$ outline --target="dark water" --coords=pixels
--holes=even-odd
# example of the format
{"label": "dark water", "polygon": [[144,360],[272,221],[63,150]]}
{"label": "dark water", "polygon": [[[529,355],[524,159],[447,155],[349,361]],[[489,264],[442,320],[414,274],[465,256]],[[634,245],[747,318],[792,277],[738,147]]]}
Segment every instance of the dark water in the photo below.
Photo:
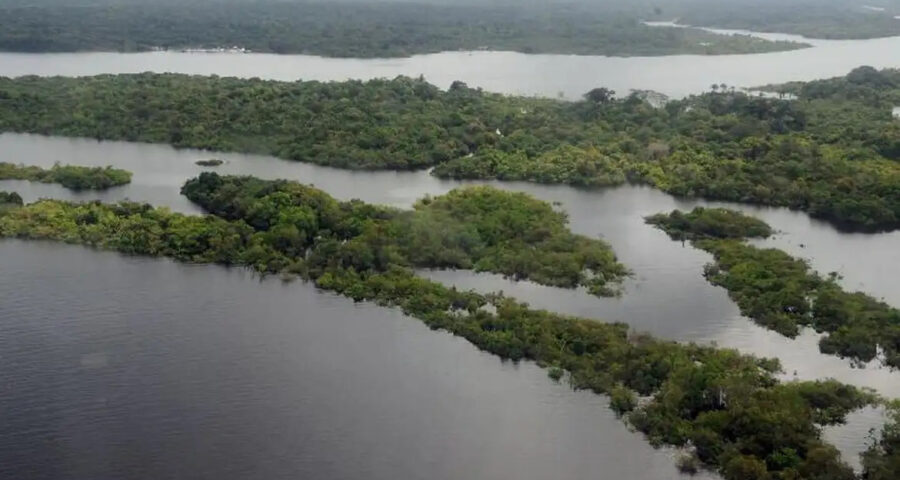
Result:
{"label": "dark water", "polygon": [[[864,369],[852,368],[847,361],[818,353],[816,334],[808,331],[793,341],[759,327],[743,317],[723,289],[711,286],[701,276],[703,265],[711,260],[708,254],[672,241],[662,233],[644,224],[642,217],[656,212],[716,203],[677,199],[649,188],[629,186],[599,190],[581,190],[563,186],[545,186],[523,183],[492,183],[498,187],[523,191],[556,203],[569,214],[573,231],[607,240],[635,276],[625,284],[625,294],[619,299],[598,299],[580,291],[570,291],[508,281],[493,275],[476,275],[466,272],[426,272],[422,273],[445,282],[486,291],[502,290],[539,307],[607,321],[624,321],[636,329],[666,338],[717,344],[750,353],[779,358],[785,368],[785,377],[804,379],[834,378],[856,385],[870,387],[892,397],[900,396],[900,374],[872,366]],[[0,135],[0,160],[48,166],[55,161],[88,165],[114,165],[135,172],[132,185],[100,193],[74,194],[56,186],[16,182],[0,182],[0,189],[17,190],[29,201],[42,197],[115,200],[128,197],[190,213],[198,211],[177,193],[181,182],[203,170],[192,162],[214,155],[207,152],[172,149],[166,146],[6,134]],[[900,232],[872,235],[844,234],[801,213],[780,209],[730,205],[762,218],[782,232],[764,243],[808,259],[821,272],[839,271],[847,288],[862,290],[900,307],[900,298]],[[289,178],[313,184],[342,199],[356,198],[405,208],[425,194],[441,194],[462,183],[438,180],[423,172],[351,172],[284,161],[268,157],[233,154],[214,154],[227,161],[217,172],[251,174],[266,178]],[[868,429],[881,423],[879,412],[865,411],[855,415],[849,425],[829,431],[829,438],[841,447],[851,462],[865,445]],[[2,268],[0,279],[8,276]]]}
{"label": "dark water", "polygon": [[2,240],[0,244],[0,426],[0,479],[298,479],[558,479],[651,480],[679,478],[670,451],[655,450],[613,416],[602,397],[555,384],[535,365],[503,362],[446,333],[435,332],[395,311],[351,302],[300,283],[261,280],[241,270],[209,266],[190,266],[49,243]]}
{"label": "dark water", "polygon": [[292,81],[297,79],[322,81],[423,75],[428,81],[446,89],[455,79],[465,81],[471,86],[502,93],[577,98],[592,88],[604,86],[625,94],[631,89],[651,89],[676,97],[707,91],[711,83],[747,87],[791,81],[803,81],[843,75],[860,64],[883,68],[900,66],[900,37],[866,40],[811,40],[792,35],[770,34],[753,34],[761,37],[799,41],[812,44],[814,48],[765,54],[708,56],[698,55],[679,55],[656,57],[620,57],[524,54],[509,52],[450,52],[396,59],[340,59],[301,55],[159,52],[145,53],[89,53],[33,54],[0,53],[0,75],[82,76],[109,73],[137,73],[146,71],[261,78]]}

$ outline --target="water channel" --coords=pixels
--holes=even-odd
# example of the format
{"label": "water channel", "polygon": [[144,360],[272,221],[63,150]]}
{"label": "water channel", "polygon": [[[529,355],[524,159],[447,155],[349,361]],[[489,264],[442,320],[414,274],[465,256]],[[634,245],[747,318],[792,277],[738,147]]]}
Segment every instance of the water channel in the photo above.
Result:
{"label": "water channel", "polygon": [[[498,187],[522,191],[555,203],[569,215],[573,231],[606,239],[634,273],[620,299],[598,299],[582,291],[571,291],[506,280],[498,276],[456,271],[426,272],[422,274],[449,284],[484,291],[500,290],[539,307],[600,320],[625,322],[636,330],[671,339],[709,343],[782,360],[786,379],[832,378],[873,389],[890,396],[900,396],[900,375],[874,365],[861,369],[844,360],[818,353],[816,333],[807,331],[797,339],[786,339],[743,318],[724,290],[709,285],[701,275],[703,265],[711,260],[708,254],[670,240],[667,236],[643,223],[643,215],[700,205],[726,205],[721,203],[678,199],[647,187],[633,186],[588,190],[523,183],[489,182]],[[113,165],[135,172],[131,185],[102,192],[74,193],[55,185],[13,181],[0,181],[0,190],[16,190],[29,202],[43,197],[112,201],[127,199],[143,201],[188,213],[201,212],[177,193],[182,182],[204,170],[193,162],[213,156],[210,152],[174,149],[169,146],[3,133],[0,137],[0,160],[47,166],[60,162],[84,165]],[[841,233],[827,224],[790,210],[727,204],[764,219],[780,231],[776,238],[758,243],[775,246],[805,258],[819,271],[842,273],[845,287],[861,290],[900,306],[900,297],[893,287],[900,279],[894,265],[900,264],[899,232],[872,235]],[[424,172],[354,172],[254,155],[215,153],[227,163],[216,169],[222,173],[251,174],[264,178],[286,178],[312,184],[341,199],[358,198],[370,202],[406,207],[426,194],[437,195],[467,183],[437,179]],[[856,413],[848,425],[829,431],[829,438],[847,452],[850,462],[864,448],[868,431],[883,422],[878,411]],[[853,258],[844,254],[853,250]]]}

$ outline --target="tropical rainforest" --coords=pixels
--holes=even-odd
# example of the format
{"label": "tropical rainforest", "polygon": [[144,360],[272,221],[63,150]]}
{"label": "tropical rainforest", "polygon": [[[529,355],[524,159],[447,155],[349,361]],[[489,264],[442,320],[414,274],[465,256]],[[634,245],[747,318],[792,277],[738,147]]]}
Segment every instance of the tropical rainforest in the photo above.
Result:
{"label": "tropical rainforest", "polygon": [[780,250],[759,248],[742,242],[742,238],[767,237],[772,231],[764,222],[734,211],[698,208],[688,213],[677,211],[648,217],[646,221],[664,230],[675,240],[690,239],[695,246],[712,254],[715,261],[706,267],[705,275],[711,283],[725,288],[744,314],[761,325],[791,337],[797,336],[800,328],[808,326],[825,335],[819,340],[822,353],[834,354],[861,362],[873,361],[881,351],[883,364],[900,369],[900,311],[863,293],[847,292],[840,287],[834,275],[823,277],[811,269],[806,261],[794,258]]}
{"label": "tropical rainforest", "polygon": [[438,5],[434,3],[378,2],[271,1],[117,2],[71,2],[17,3],[0,8],[0,51],[49,52],[98,50],[119,51],[196,48],[214,49],[239,47],[256,52],[315,54],[334,57],[396,57],[455,50],[509,50],[527,53],[554,53],[608,55],[639,55],[756,53],[803,48],[805,44],[761,39],[745,35],[720,35],[697,29],[646,26],[642,14],[651,15],[651,7],[602,8],[585,4],[497,3],[480,5],[466,2]]}
{"label": "tropical rainforest", "polygon": [[[545,205],[532,199],[511,212],[497,212],[497,202],[523,203],[520,196],[483,187],[455,191],[443,197],[423,199],[414,211],[405,213],[360,202],[339,202],[320,191],[296,183],[204,174],[185,183],[182,192],[212,214],[204,216],[187,216],[136,203],[102,204],[44,200],[0,213],[0,236],[65,241],[136,254],[169,256],[184,261],[244,265],[261,271],[290,273],[349,297],[395,307],[437,329],[443,329],[466,338],[481,349],[511,360],[532,360],[556,372],[565,372],[573,387],[612,395],[611,408],[656,444],[682,446],[695,461],[719,471],[726,480],[820,478],[855,480],[854,470],[840,460],[838,450],[822,441],[820,426],[842,422],[848,412],[879,400],[870,394],[833,381],[779,383],[774,375],[779,369],[777,360],[760,359],[724,349],[662,341],[629,332],[626,326],[561,316],[533,309],[502,296],[462,292],[416,276],[410,265],[446,266],[445,256],[412,257],[404,250],[405,234],[395,223],[435,215],[443,220],[464,219],[485,245],[514,231],[530,232],[536,214],[550,217],[548,231],[522,237],[526,245],[542,245],[562,221]],[[879,443],[868,452],[873,470],[895,460],[896,452]],[[463,237],[450,235],[451,248],[465,249]],[[501,260],[483,268],[503,270]],[[525,272],[542,271],[541,264],[524,268]]]}
{"label": "tropical rainforest", "polygon": [[418,1],[267,1],[199,0],[140,2],[132,0],[6,0],[0,3],[0,50],[38,52],[101,50],[130,52],[160,49],[204,48],[209,49],[237,47],[257,52],[302,53],[339,57],[397,57],[451,50],[509,50],[527,53],[554,53],[611,55],[639,55],[755,53],[802,48],[805,44],[768,41],[744,35],[721,35],[695,28],[649,27],[643,21],[677,21],[689,25],[799,34],[815,38],[869,38],[900,35],[900,5],[894,0],[871,0],[867,6],[851,0],[732,0],[725,2],[710,0],[550,0],[543,2],[524,2],[508,0]]}
{"label": "tropical rainforest", "polygon": [[40,167],[19,165],[4,162],[0,162],[0,180],[8,180],[12,179],[33,181],[45,183],[56,183],[73,190],[102,190],[131,183],[132,173],[125,170],[109,167],[89,167],[57,164],[49,169],[44,169]]}
{"label": "tropical rainforest", "polygon": [[288,159],[354,169],[410,169],[434,167],[433,173],[440,177],[519,180],[593,187],[633,182],[649,184],[672,194],[788,207],[802,210],[851,230],[892,230],[900,227],[900,123],[890,115],[894,105],[900,104],[900,71],[860,67],[844,77],[779,87],[795,93],[797,100],[759,97],[716,85],[708,93],[666,103],[657,109],[637,93],[621,97],[603,87],[592,90],[577,102],[489,94],[456,81],[446,92],[420,79],[331,82],[284,82],[163,74],[113,75],[79,78],[37,78],[0,79],[0,130],[135,141],[162,142],[177,146],[271,154]]}

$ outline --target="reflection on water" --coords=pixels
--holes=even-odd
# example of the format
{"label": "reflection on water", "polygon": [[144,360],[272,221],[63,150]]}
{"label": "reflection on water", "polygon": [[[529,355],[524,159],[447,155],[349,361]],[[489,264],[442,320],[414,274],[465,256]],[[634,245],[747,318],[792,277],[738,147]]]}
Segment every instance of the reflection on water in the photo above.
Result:
{"label": "reflection on water", "polygon": [[[81,76],[108,73],[137,73],[146,71],[261,78],[292,81],[300,79],[325,81],[353,79],[392,78],[398,75],[422,76],[444,89],[457,79],[490,91],[514,94],[577,98],[594,87],[604,86],[625,94],[631,89],[655,90],[673,97],[679,97],[707,90],[712,83],[743,87],[840,76],[861,65],[870,65],[879,68],[900,67],[900,37],[864,40],[810,40],[788,34],[753,34],[764,38],[798,40],[815,46],[793,51],[747,55],[678,55],[658,57],[619,57],[525,54],[509,52],[450,52],[397,59],[342,59],[300,55],[160,52],[136,53],[85,53],[37,54],[0,53],[0,76],[42,75]],[[736,31],[720,31],[730,33],[753,33]]]}
{"label": "reflection on water", "polygon": [[3,354],[0,403],[0,478],[42,480],[194,478],[198,479],[464,479],[679,480],[671,451],[652,449],[640,435],[629,431],[608,409],[605,398],[551,382],[544,371],[531,364],[504,362],[449,334],[435,332],[398,312],[319,292],[309,285],[259,279],[240,269],[186,265],[50,243],[0,240],[0,350]]}
{"label": "reflection on water", "polygon": [[[599,299],[581,292],[542,287],[525,282],[513,283],[492,275],[475,275],[464,272],[431,272],[427,275],[448,283],[488,291],[502,290],[541,308],[607,321],[620,321],[662,337],[686,341],[711,342],[750,353],[781,359],[788,378],[810,379],[833,377],[851,384],[871,387],[889,396],[900,396],[900,374],[877,368],[852,369],[847,361],[818,353],[816,334],[807,331],[796,340],[786,339],[743,318],[724,290],[708,284],[702,276],[702,266],[712,258],[706,253],[671,240],[663,233],[642,223],[644,216],[677,208],[688,209],[698,205],[727,205],[722,203],[677,199],[648,187],[631,186],[594,190],[520,183],[488,182],[501,188],[523,191],[557,204],[568,213],[574,231],[607,240],[634,274],[620,299]],[[194,214],[198,210],[177,193],[181,183],[203,170],[193,162],[210,156],[210,152],[175,150],[167,146],[6,134],[0,136],[0,160],[47,166],[56,161],[87,165],[114,165],[134,172],[133,184],[103,192],[73,193],[52,185],[0,182],[0,189],[18,190],[28,202],[40,197],[114,200],[128,197]],[[844,286],[879,296],[896,306],[900,305],[900,269],[900,232],[870,235],[841,233],[824,223],[790,210],[727,204],[765,220],[780,232],[775,238],[758,243],[779,248],[808,259],[818,271],[842,273]],[[287,178],[316,185],[336,197],[406,207],[425,194],[442,194],[463,183],[436,179],[423,172],[355,172],[315,166],[260,156],[216,153],[227,162],[214,170],[223,173],[250,174],[265,178]],[[867,429],[881,422],[877,415],[863,412],[836,439],[847,452],[863,448]]]}

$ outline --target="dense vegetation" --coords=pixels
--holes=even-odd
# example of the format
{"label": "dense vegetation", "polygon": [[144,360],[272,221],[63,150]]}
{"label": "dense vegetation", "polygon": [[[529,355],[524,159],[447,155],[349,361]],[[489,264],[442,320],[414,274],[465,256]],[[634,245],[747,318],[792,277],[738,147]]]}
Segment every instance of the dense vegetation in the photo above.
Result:
{"label": "dense vegetation", "polygon": [[676,212],[651,217],[647,220],[665,230],[676,239],[693,238],[695,246],[711,253],[716,261],[707,267],[705,273],[709,281],[726,289],[745,315],[762,325],[788,336],[796,336],[804,325],[826,334],[820,341],[820,351],[865,362],[875,359],[880,349],[885,364],[900,369],[900,311],[860,292],[850,293],[841,288],[833,275],[825,278],[813,271],[805,261],[794,258],[781,250],[757,248],[734,239],[743,231],[748,236],[761,236],[766,230],[757,225],[759,220],[752,221],[737,212],[718,216],[717,221],[733,221],[734,225],[709,228],[705,211],[687,213]]}
{"label": "dense vegetation", "polygon": [[891,117],[892,106],[900,104],[900,71],[859,68],[844,78],[784,86],[798,94],[797,101],[753,97],[716,85],[714,91],[654,108],[637,94],[618,99],[608,89],[594,89],[580,102],[501,96],[472,89],[457,81],[447,92],[416,79],[334,82],[281,82],[150,74],[69,78],[36,78],[0,79],[0,130],[169,143],[176,146],[252,152],[346,168],[434,168],[434,175],[458,178],[496,178],[591,186],[614,185],[627,181],[646,183],[673,194],[792,207],[851,229],[879,230],[900,228],[900,123]]}
{"label": "dense vegetation", "polygon": [[895,401],[888,409],[889,421],[885,426],[880,438],[872,445],[870,449],[862,454],[862,462],[865,473],[865,480],[892,480],[897,478],[897,472],[900,472],[900,402]]}
{"label": "dense vegetation", "polygon": [[668,214],[658,214],[646,218],[647,223],[654,225],[663,230],[673,238],[681,240],[703,238],[765,238],[772,235],[772,228],[764,222],[741,212],[723,208],[711,208],[697,207],[690,212],[684,213],[679,210],[675,210]]}
{"label": "dense vegetation", "polygon": [[[222,177],[206,173],[184,185],[183,194],[212,213],[230,220],[242,219],[255,228],[267,231],[267,243],[278,247],[252,262],[265,270],[278,271],[291,263],[294,257],[302,257],[322,228],[337,233],[342,240],[353,239],[345,249],[354,251],[343,267],[361,271],[384,268],[391,264],[432,268],[457,268],[496,272],[518,279],[529,279],[542,284],[571,288],[581,286],[596,294],[613,294],[616,285],[628,272],[618,263],[610,247],[602,241],[572,234],[566,229],[566,215],[555,211],[547,204],[520,193],[509,193],[486,187],[475,187],[453,191],[441,197],[427,197],[416,204],[413,212],[403,212],[364,205],[357,202],[339,204],[320,191],[291,182],[267,182],[248,177]],[[350,227],[324,215],[337,216],[340,209],[358,210],[376,221],[367,229],[358,228],[359,219]],[[291,198],[300,198],[306,204],[312,196],[323,213],[313,211],[308,207],[290,208]],[[280,250],[288,255],[277,255]]]}
{"label": "dense vegetation", "polygon": [[[408,266],[402,238],[395,240],[398,212],[357,202],[338,202],[320,191],[294,183],[227,177],[206,173],[184,185],[183,193],[214,214],[205,217],[186,216],[140,204],[75,204],[47,199],[0,215],[0,236],[49,239],[91,245],[136,254],[164,255],[187,261],[245,265],[264,271],[291,271],[321,287],[353,298],[396,307],[431,326],[462,336],[480,348],[511,360],[528,359],[550,368],[555,377],[566,371],[573,386],[611,395],[611,406],[654,443],[685,446],[698,460],[720,471],[726,480],[817,478],[854,480],[854,472],[840,460],[837,450],[821,441],[819,425],[840,422],[848,412],[875,400],[869,395],[833,381],[780,383],[773,377],[778,362],[741,355],[734,351],[661,341],[642,335],[629,335],[626,325],[601,323],[534,310],[501,296],[462,292],[416,276]],[[531,217],[502,212],[500,220],[492,202],[525,200],[520,196],[483,189],[465,189],[440,198],[423,200],[409,217],[434,215],[444,221],[459,218],[480,235],[509,233],[509,229],[532,228]],[[443,258],[416,260],[440,266]]]}
{"label": "dense vegetation", "polygon": [[0,180],[16,179],[47,183],[56,183],[73,190],[102,190],[130,183],[132,174],[127,171],[110,167],[90,167],[56,164],[48,170],[37,166],[30,166],[18,165],[10,163],[0,162]]}
{"label": "dense vegetation", "polygon": [[438,5],[398,3],[298,2],[135,2],[103,4],[91,1],[44,6],[36,5],[0,7],[0,50],[33,52],[101,50],[138,51],[155,49],[240,47],[258,52],[301,53],[340,57],[398,57],[451,50],[510,50],[528,53],[556,53],[621,55],[661,55],[679,53],[713,54],[766,52],[802,48],[802,44],[768,41],[747,36],[716,35],[697,29],[661,28],[642,25],[637,14],[568,5],[470,5],[462,4]]}
{"label": "dense vegetation", "polygon": [[678,17],[685,24],[752,30],[762,32],[774,32],[798,34],[813,38],[848,39],[872,38],[900,35],[900,22],[893,17],[900,15],[900,3],[895,0],[877,0],[862,2],[851,0],[754,0],[725,2],[710,0],[674,0],[674,4],[665,9],[670,18]]}
{"label": "dense vegetation", "polygon": [[23,199],[15,192],[10,192],[0,191],[0,207],[5,206],[23,206]]}

